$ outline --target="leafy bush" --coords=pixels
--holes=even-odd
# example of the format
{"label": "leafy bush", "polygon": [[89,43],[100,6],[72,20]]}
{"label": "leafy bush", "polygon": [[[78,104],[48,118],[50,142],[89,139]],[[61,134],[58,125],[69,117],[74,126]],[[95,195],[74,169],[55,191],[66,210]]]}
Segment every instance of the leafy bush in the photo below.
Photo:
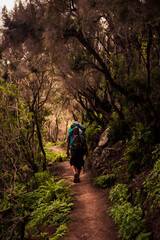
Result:
{"label": "leafy bush", "polygon": [[52,157],[51,161],[55,163],[60,162],[67,160],[66,154],[64,150],[61,154],[61,152],[58,152],[52,153]]}
{"label": "leafy bush", "polygon": [[136,240],[148,240],[152,238],[150,238],[152,234],[151,232],[146,232],[148,233],[140,233],[136,238]]}
{"label": "leafy bush", "polygon": [[57,200],[52,201],[48,204],[41,202],[43,203],[38,203],[38,207],[32,213],[30,217],[30,220],[26,227],[26,230],[33,229],[38,229],[39,226],[47,226],[51,224],[54,224],[54,226],[59,226],[59,225],[67,222],[70,218],[69,219],[69,214],[71,210],[72,203],[67,203],[64,198],[63,200],[55,199]]}
{"label": "leafy bush", "polygon": [[113,116],[113,120],[109,122],[110,130],[109,128],[108,136],[110,144],[112,144],[120,140],[122,140],[129,136],[130,135],[130,131],[129,124],[124,120],[119,119],[118,115],[114,113],[113,112],[112,118]]}
{"label": "leafy bush", "polygon": [[[32,193],[34,201],[31,207],[33,210],[31,214],[30,220],[27,225],[27,229],[39,227],[37,226],[41,225],[45,225],[45,226],[52,223],[56,226],[60,224],[65,223],[68,219],[69,212],[71,211],[71,207],[72,205],[71,201],[72,199],[71,195],[70,186],[65,186],[66,181],[64,180],[55,181],[55,179],[50,177],[49,181],[47,181]],[[27,192],[23,197],[23,203],[24,201],[28,202],[27,198],[28,194]],[[35,195],[39,196],[35,202]]]}
{"label": "leafy bush", "polygon": [[[56,179],[52,177],[46,172],[36,173],[27,185],[16,182],[16,184],[12,192],[12,197],[10,197],[10,192],[6,192],[6,197],[5,201],[1,201],[0,210],[10,209],[7,215],[4,212],[3,218],[25,219],[24,225],[25,233],[26,238],[30,236],[37,238],[40,235],[45,237],[48,233],[44,233],[42,229],[49,226],[54,224],[55,230],[57,227],[57,235],[55,233],[52,239],[58,239],[66,230],[65,224],[70,218],[70,213],[72,206],[72,198],[73,194],[71,190],[71,185],[66,184],[66,180],[62,180]],[[7,239],[9,233],[4,229],[10,229],[11,225],[5,221],[0,227],[1,234],[0,235],[1,239]],[[20,227],[16,227],[12,234],[13,239],[17,235],[17,231],[20,231]],[[22,225],[21,224],[20,220],[16,224]],[[14,203],[12,200],[14,197]]]}
{"label": "leafy bush", "polygon": [[135,196],[134,197],[132,196],[134,199],[134,204],[143,204],[144,200],[144,194],[142,189],[137,189],[139,190],[135,191]]}
{"label": "leafy bush", "polygon": [[119,233],[121,238],[127,240],[144,239],[149,240],[151,234],[147,232],[146,228],[145,219],[143,219],[143,212],[140,206],[134,206],[128,201],[131,195],[128,189],[126,184],[118,184],[112,188],[110,192],[110,196],[111,201],[115,203],[109,210],[109,215],[113,218],[119,229]]}
{"label": "leafy bush", "polygon": [[100,176],[94,179],[94,183],[95,185],[99,185],[101,188],[105,188],[113,186],[115,182],[116,176],[115,178],[115,174],[108,174],[106,175]]}
{"label": "leafy bush", "polygon": [[112,202],[121,202],[126,201],[130,198],[131,194],[130,194],[126,184],[118,184],[112,188],[110,192],[110,196],[109,196]]}
{"label": "leafy bush", "polygon": [[[61,152],[55,152],[50,148],[48,147],[52,147],[52,144],[48,143],[50,144],[46,144],[45,149],[47,162],[55,162],[53,163],[64,161],[66,160],[66,156],[65,151]],[[56,144],[55,146],[57,146]]]}
{"label": "leafy bush", "polygon": [[124,158],[127,164],[126,167],[127,174],[129,179],[130,178],[134,177],[134,175],[139,173],[140,172],[141,164],[141,160],[143,157],[143,153],[141,148],[140,148],[135,145],[130,144],[126,149],[124,154]]}
{"label": "leafy bush", "polygon": [[158,160],[160,157],[160,144],[157,144],[154,148],[152,152],[152,159],[154,160]]}
{"label": "leafy bush", "polygon": [[111,208],[110,209],[110,215],[114,220],[116,224],[117,224],[119,228],[119,233],[123,240],[124,239],[129,240],[142,239],[141,237],[140,239],[140,234],[145,234],[145,239],[148,240],[150,235],[149,233],[146,233],[145,221],[143,218],[143,212],[141,208],[137,206],[133,207],[131,203],[125,201],[122,203],[121,201],[121,204],[116,204]]}
{"label": "leafy bush", "polygon": [[158,159],[155,164],[153,169],[146,179],[143,184],[145,189],[145,193],[147,193],[146,201],[150,203],[150,212],[153,213],[155,209],[157,209],[160,205],[160,159]]}
{"label": "leafy bush", "polygon": [[50,179],[51,176],[50,176],[49,172],[45,171],[43,172],[39,172],[34,174],[34,175],[29,181],[27,184],[28,187],[31,192],[33,189],[37,189],[39,187],[43,184]]}
{"label": "leafy bush", "polygon": [[95,122],[92,123],[92,124],[87,127],[86,131],[87,137],[87,141],[89,145],[90,148],[92,148],[93,144],[95,141],[95,136],[97,132],[101,130],[101,126],[99,125]]}
{"label": "leafy bush", "polygon": [[124,158],[127,164],[126,168],[128,176],[128,178],[133,178],[135,174],[138,174],[141,170],[141,168],[145,167],[149,162],[149,157],[147,153],[147,146],[149,143],[150,139],[150,135],[151,133],[147,127],[141,123],[137,123],[136,127],[133,132],[131,140],[129,142],[124,154]]}
{"label": "leafy bush", "polygon": [[57,240],[62,237],[64,236],[64,235],[68,230],[67,226],[65,224],[61,224],[57,230],[56,233],[55,233],[48,239],[51,240]]}
{"label": "leafy bush", "polygon": [[62,141],[64,142],[56,142],[56,145],[61,146],[59,147],[65,148],[66,144],[66,141]]}

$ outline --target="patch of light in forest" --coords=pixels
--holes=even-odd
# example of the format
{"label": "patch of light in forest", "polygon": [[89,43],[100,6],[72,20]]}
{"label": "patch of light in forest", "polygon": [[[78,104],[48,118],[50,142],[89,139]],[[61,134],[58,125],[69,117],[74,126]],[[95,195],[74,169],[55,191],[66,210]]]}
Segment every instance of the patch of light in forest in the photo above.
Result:
{"label": "patch of light in forest", "polygon": [[12,10],[15,4],[15,0],[0,0],[0,9],[1,11],[4,6],[5,5],[8,11]]}

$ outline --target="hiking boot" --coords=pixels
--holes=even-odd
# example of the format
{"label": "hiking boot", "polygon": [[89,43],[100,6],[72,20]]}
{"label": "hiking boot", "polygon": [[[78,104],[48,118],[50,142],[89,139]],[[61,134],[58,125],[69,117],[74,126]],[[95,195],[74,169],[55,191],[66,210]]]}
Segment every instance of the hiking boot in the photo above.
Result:
{"label": "hiking boot", "polygon": [[80,178],[78,178],[77,180],[78,184],[80,182]]}
{"label": "hiking boot", "polygon": [[74,183],[78,183],[78,177],[77,172],[74,176]]}

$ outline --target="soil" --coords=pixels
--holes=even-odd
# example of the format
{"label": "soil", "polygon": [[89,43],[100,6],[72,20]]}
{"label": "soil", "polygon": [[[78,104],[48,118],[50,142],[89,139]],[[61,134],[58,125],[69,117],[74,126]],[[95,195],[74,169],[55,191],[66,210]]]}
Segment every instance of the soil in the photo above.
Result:
{"label": "soil", "polygon": [[55,152],[62,152],[65,151],[61,148],[63,147],[57,146],[50,146],[49,148]]}
{"label": "soil", "polygon": [[[118,240],[118,233],[115,225],[112,219],[108,216],[107,212],[111,204],[108,197],[108,193],[106,190],[97,188],[94,185],[93,187],[90,173],[86,172],[81,174],[81,182],[79,183],[73,184],[72,188],[75,194],[74,197],[74,206],[72,212],[72,217],[73,221],[71,221],[68,225],[69,230],[67,234],[61,240]],[[54,170],[56,171],[59,176],[65,179],[69,179],[69,183],[73,183],[73,175],[71,167],[68,160],[57,164]],[[53,148],[54,151],[58,150]]]}

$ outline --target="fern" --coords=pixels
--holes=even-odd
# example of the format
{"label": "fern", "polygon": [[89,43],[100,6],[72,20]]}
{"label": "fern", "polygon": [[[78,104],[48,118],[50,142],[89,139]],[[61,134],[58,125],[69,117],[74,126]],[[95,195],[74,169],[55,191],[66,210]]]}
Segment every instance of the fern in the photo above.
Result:
{"label": "fern", "polygon": [[110,187],[113,185],[114,185],[116,177],[115,178],[115,174],[108,174],[106,175],[100,176],[94,179],[94,184],[100,186],[101,188],[105,188]]}
{"label": "fern", "polygon": [[62,237],[63,237],[68,230],[67,226],[65,224],[61,224],[63,225],[60,225],[56,232],[57,233],[55,233],[48,239],[51,240],[57,240]]}

